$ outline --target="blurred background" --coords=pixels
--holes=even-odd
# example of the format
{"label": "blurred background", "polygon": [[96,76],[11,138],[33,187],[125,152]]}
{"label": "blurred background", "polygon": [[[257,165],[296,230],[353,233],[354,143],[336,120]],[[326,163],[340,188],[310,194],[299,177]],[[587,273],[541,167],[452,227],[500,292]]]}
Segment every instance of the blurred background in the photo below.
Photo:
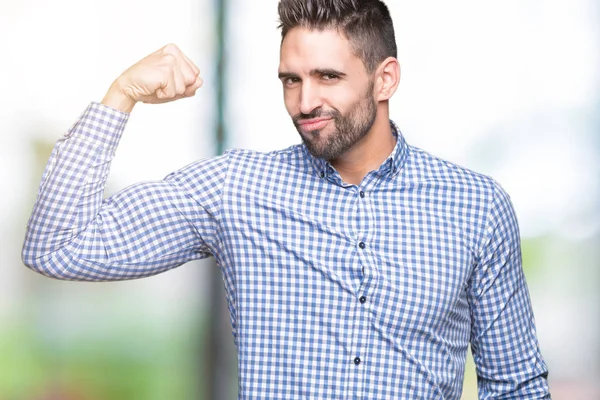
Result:
{"label": "blurred background", "polygon": [[[227,310],[223,303],[222,284],[212,260],[191,263],[155,277],[119,283],[78,283],[54,281],[32,273],[20,263],[20,249],[41,174],[54,142],[68,129],[91,100],[100,101],[112,81],[129,66],[170,41],[177,44],[201,69],[206,84],[195,98],[159,106],[140,105],[134,110],[112,167],[107,196],[137,181],[157,179],[199,158],[213,156],[225,148],[278,149],[300,141],[284,109],[277,71],[280,34],[277,30],[276,0],[172,0],[168,1],[4,0],[0,1],[0,183],[0,269],[0,400],[92,400],[235,399],[237,392],[236,363]],[[415,2],[387,0],[395,22],[403,82],[391,103],[392,116],[410,143],[459,164],[495,177],[511,195],[521,225],[524,267],[531,294],[542,352],[550,369],[550,383],[554,399],[600,399],[600,29],[600,3],[596,0],[538,0],[491,2],[430,0]],[[474,368],[470,360],[462,399],[477,399]]]}

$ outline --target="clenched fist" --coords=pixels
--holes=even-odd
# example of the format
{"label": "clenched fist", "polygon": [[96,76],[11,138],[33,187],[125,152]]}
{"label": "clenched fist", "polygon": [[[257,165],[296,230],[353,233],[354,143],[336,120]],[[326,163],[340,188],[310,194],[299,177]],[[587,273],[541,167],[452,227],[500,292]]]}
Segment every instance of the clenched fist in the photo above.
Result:
{"label": "clenched fist", "polygon": [[202,80],[199,75],[200,71],[196,65],[174,44],[169,44],[147,56],[129,68],[114,81],[101,103],[124,112],[130,112],[137,102],[152,103],[156,104],[168,102],[187,97],[191,97],[202,84]]}

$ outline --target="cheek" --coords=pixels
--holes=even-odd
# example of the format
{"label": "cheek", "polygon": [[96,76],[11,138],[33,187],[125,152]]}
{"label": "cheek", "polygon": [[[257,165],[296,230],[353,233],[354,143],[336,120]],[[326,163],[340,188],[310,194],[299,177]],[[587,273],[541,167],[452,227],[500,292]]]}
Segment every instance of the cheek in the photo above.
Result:
{"label": "cheek", "polygon": [[335,109],[343,114],[359,99],[356,92],[345,87],[339,86],[337,87],[330,87],[326,89],[323,93],[323,101],[327,108],[331,108]]}
{"label": "cheek", "polygon": [[333,107],[342,114],[346,113],[350,107],[351,101],[349,101],[350,99],[343,97],[338,97],[333,99],[328,103]]}

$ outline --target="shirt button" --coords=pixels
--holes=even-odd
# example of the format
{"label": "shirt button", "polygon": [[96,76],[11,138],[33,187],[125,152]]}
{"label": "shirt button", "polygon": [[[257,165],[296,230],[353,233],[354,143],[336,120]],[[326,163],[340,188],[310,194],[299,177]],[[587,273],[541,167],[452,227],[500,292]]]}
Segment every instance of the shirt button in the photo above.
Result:
{"label": "shirt button", "polygon": [[365,249],[366,245],[364,242],[361,242],[360,241],[359,246],[361,249]]}
{"label": "shirt button", "polygon": [[366,298],[365,296],[361,296],[359,299],[360,303],[363,304],[365,303],[367,299]]}
{"label": "shirt button", "polygon": [[358,357],[357,356],[354,360],[354,363],[357,365],[359,365],[361,361],[362,360]]}
{"label": "shirt button", "polygon": [[325,173],[323,172],[320,173],[320,177],[322,180],[325,176]]}
{"label": "shirt button", "polygon": [[360,192],[359,194],[362,199],[363,197],[364,199],[365,195],[364,191],[360,191]]}

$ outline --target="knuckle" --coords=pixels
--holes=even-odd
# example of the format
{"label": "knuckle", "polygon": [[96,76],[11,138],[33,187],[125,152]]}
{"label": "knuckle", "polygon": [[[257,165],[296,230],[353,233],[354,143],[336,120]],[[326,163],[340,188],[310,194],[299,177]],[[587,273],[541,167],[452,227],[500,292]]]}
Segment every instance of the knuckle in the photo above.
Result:
{"label": "knuckle", "polygon": [[189,74],[185,76],[184,81],[184,82],[186,86],[189,86],[195,83],[196,81],[196,76]]}
{"label": "knuckle", "polygon": [[169,44],[165,45],[163,49],[167,52],[170,53],[178,52],[179,50],[179,48],[173,43],[167,43]]}
{"label": "knuckle", "polygon": [[163,55],[163,59],[168,63],[171,64],[175,63],[176,59],[176,58],[173,54],[169,53],[167,53]]}

